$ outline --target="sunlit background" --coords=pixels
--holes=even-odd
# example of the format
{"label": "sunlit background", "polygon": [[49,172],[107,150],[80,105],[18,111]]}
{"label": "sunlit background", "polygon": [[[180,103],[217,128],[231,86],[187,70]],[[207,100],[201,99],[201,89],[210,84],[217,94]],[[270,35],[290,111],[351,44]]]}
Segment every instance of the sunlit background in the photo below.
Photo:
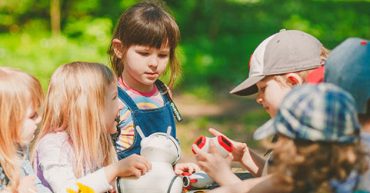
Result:
{"label": "sunlit background", "polygon": [[[190,144],[200,135],[209,135],[206,130],[209,126],[218,128],[234,139],[247,142],[251,147],[260,147],[251,137],[253,130],[268,119],[267,113],[254,102],[254,97],[242,98],[229,95],[228,91],[238,83],[245,79],[248,73],[248,63],[250,55],[254,49],[262,40],[283,28],[288,29],[299,29],[316,36],[327,48],[331,49],[340,42],[350,36],[355,36],[370,39],[370,1],[308,0],[169,0],[164,1],[180,27],[182,35],[181,42],[178,51],[183,70],[182,77],[178,80],[174,91],[177,104],[184,117],[184,121],[178,125],[178,131],[183,151],[187,157],[191,157]],[[108,64],[107,49],[109,45],[113,29],[121,13],[128,7],[137,2],[136,0],[0,0],[0,65],[17,67],[36,76],[41,81],[45,91],[52,73],[59,65],[73,61],[88,61]]]}

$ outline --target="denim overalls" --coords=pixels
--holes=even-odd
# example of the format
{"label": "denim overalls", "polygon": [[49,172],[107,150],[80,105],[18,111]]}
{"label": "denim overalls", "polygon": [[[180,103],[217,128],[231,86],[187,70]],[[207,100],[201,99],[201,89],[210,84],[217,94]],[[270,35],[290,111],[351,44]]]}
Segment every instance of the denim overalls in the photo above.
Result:
{"label": "denim overalls", "polygon": [[[166,133],[168,127],[170,126],[172,127],[171,134],[176,140],[176,127],[173,112],[169,99],[161,93],[164,102],[164,106],[159,108],[151,109],[139,109],[136,104],[128,94],[122,89],[118,86],[118,95],[120,99],[124,102],[131,112],[131,114],[133,121],[134,127],[139,126],[143,132],[144,135],[147,136],[157,132],[162,132]],[[119,160],[129,156],[133,154],[140,154],[141,146],[140,144],[142,139],[135,129],[134,140],[133,144],[128,148],[124,150],[117,153]],[[156,85],[159,90],[158,82],[156,82]]]}

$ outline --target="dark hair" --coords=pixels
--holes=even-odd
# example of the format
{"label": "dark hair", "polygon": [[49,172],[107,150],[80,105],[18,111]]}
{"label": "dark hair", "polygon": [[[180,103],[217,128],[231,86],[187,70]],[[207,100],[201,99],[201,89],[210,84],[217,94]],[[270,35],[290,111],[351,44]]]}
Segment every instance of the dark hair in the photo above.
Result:
{"label": "dark hair", "polygon": [[175,54],[175,49],[179,41],[180,37],[179,27],[177,25],[175,21],[169,13],[157,2],[152,2],[146,1],[137,4],[125,11],[121,16],[116,26],[112,39],[119,39],[122,43],[122,50],[123,54],[122,58],[118,58],[115,53],[112,43],[112,41],[108,52],[110,56],[111,65],[117,76],[121,76],[124,67],[122,59],[124,59],[128,48],[133,45],[143,45],[160,49],[162,45],[168,44],[170,51],[169,61],[170,73],[171,71],[169,86],[171,87],[180,71],[180,67]]}

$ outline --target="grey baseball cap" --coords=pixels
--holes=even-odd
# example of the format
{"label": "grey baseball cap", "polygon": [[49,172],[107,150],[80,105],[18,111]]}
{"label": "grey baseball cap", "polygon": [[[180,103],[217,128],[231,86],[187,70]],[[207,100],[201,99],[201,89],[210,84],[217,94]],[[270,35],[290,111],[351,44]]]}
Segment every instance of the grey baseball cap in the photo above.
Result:
{"label": "grey baseball cap", "polygon": [[269,37],[260,43],[252,55],[249,65],[250,66],[249,73],[249,77],[229,92],[232,94],[243,96],[254,94],[258,91],[256,84],[258,82],[268,75],[275,75],[317,68],[317,67],[322,66],[320,57],[322,45],[319,40],[311,35],[301,31],[295,30],[283,30]]}
{"label": "grey baseball cap", "polygon": [[327,82],[335,84],[349,92],[355,98],[357,111],[362,114],[370,112],[366,112],[368,107],[368,102],[370,99],[370,41],[365,39],[357,38],[352,38],[347,39],[335,48],[333,50],[330,54],[327,61],[325,68],[325,82]]}

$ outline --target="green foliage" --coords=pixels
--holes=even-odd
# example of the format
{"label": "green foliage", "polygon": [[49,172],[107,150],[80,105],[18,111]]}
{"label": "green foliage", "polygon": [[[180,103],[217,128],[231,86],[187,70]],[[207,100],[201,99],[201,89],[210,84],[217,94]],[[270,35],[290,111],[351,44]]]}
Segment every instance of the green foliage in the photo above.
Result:
{"label": "green foliage", "polygon": [[[370,7],[369,1],[304,1],[286,0],[282,1],[268,0],[189,0],[185,1],[167,0],[166,4],[176,19],[182,32],[181,53],[181,61],[183,65],[183,76],[177,84],[179,88],[192,91],[198,86],[202,89],[208,87],[212,90],[220,88],[228,89],[245,78],[248,72],[248,63],[250,55],[258,44],[267,37],[283,28],[292,29],[299,29],[312,34],[320,39],[326,47],[331,48],[349,36],[370,37],[369,27],[370,23],[368,11]],[[78,1],[66,0],[60,0],[61,7],[62,40],[69,46],[66,50],[77,49],[73,52],[80,53],[82,60],[87,55],[96,52],[100,61],[106,61],[104,55],[109,45],[110,38],[114,25],[123,11],[137,2],[139,0],[82,0]],[[39,50],[36,41],[54,41],[49,38],[50,23],[49,10],[51,1],[45,0],[21,0],[19,1],[1,1],[0,6],[0,29],[1,37],[11,37],[10,40],[1,40],[3,49],[7,50],[9,46],[17,45],[18,41],[16,37],[32,36],[31,44],[27,45],[29,52],[34,51],[32,58],[38,61],[44,60],[44,54],[38,54]],[[70,57],[65,53],[60,53],[66,60]],[[51,57],[49,63],[59,63],[53,60],[57,57]],[[203,91],[198,93],[206,96]],[[12,52],[13,56],[18,54]]]}
{"label": "green foliage", "polygon": [[[184,72],[177,82],[176,89],[185,93],[191,93],[214,103],[219,95],[227,95],[228,90],[246,78],[248,73],[248,64],[250,56],[259,43],[269,36],[283,28],[303,30],[317,37],[328,49],[332,48],[349,36],[355,36],[370,39],[370,14],[370,1],[314,0],[316,1],[289,0],[166,0],[166,4],[179,25],[182,36],[177,52]],[[139,0],[60,0],[61,20],[61,35],[57,37],[52,37],[50,30],[50,0],[24,0],[12,1],[0,1],[0,65],[13,66],[24,70],[34,75],[40,79],[45,89],[51,74],[59,65],[75,61],[88,61],[108,64],[107,50],[109,46],[113,29],[121,13]],[[245,133],[249,134],[263,122],[268,119],[267,114],[261,109],[252,109],[246,113],[237,114],[235,118],[225,117],[203,117],[188,124],[195,130],[212,126],[223,128],[225,133],[232,137],[243,139],[251,137],[238,133]],[[191,129],[192,140],[204,131],[195,132]],[[168,73],[163,80],[168,80]]]}
{"label": "green foliage", "polygon": [[[98,44],[93,44],[87,42],[83,43],[69,39],[63,36],[59,37],[47,38],[49,34],[34,34],[32,35],[25,33],[13,35],[11,34],[6,34],[0,35],[0,39],[2,40],[2,47],[0,49],[0,65],[10,66],[21,69],[32,74],[40,79],[41,82],[44,89],[46,89],[50,76],[57,67],[62,64],[74,61],[85,61],[98,62],[107,64],[107,58],[105,53],[102,48],[97,47]],[[104,45],[105,47],[109,41],[106,41]]]}

